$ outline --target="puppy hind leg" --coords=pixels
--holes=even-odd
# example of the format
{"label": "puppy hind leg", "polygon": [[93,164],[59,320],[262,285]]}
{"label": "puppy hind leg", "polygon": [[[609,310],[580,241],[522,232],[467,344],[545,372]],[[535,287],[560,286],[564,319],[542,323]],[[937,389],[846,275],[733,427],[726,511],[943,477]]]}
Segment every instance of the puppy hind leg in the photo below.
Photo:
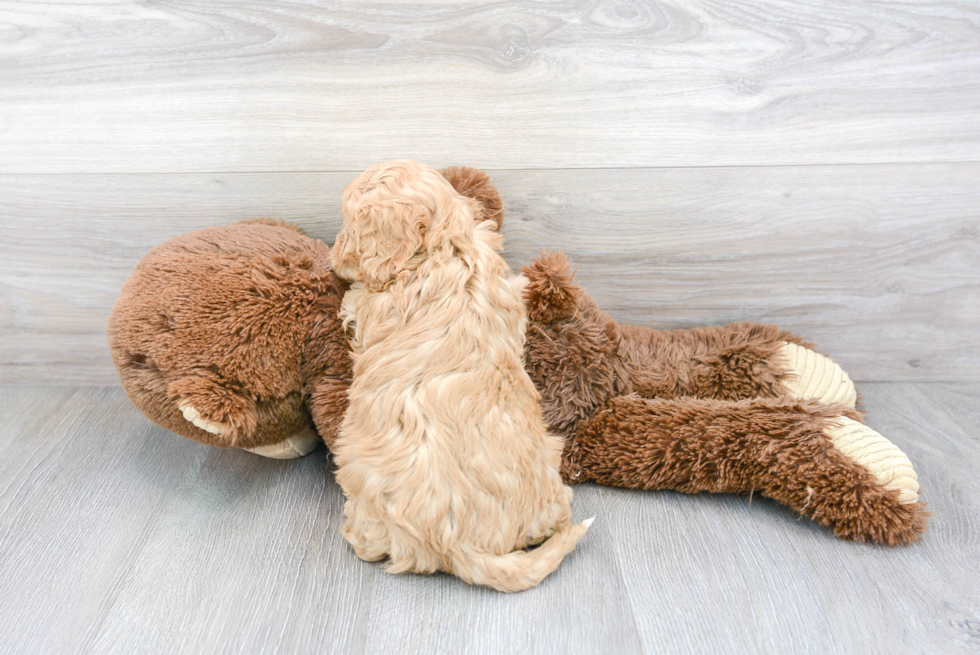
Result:
{"label": "puppy hind leg", "polygon": [[536,546],[558,532],[568,529],[572,524],[572,515],[571,504],[573,493],[571,487],[561,484],[553,500],[544,507],[536,519],[529,528],[526,537],[527,546]]}
{"label": "puppy hind leg", "polygon": [[385,523],[368,515],[356,500],[351,499],[345,505],[345,520],[340,533],[351,545],[358,557],[365,561],[379,561],[388,557],[391,550],[391,536]]}
{"label": "puppy hind leg", "polygon": [[451,567],[443,566],[442,559],[437,553],[423,543],[409,537],[404,532],[396,530],[391,539],[389,554],[389,561],[385,567],[386,571],[393,574],[409,572],[424,574],[433,573],[441,569],[449,570]]}

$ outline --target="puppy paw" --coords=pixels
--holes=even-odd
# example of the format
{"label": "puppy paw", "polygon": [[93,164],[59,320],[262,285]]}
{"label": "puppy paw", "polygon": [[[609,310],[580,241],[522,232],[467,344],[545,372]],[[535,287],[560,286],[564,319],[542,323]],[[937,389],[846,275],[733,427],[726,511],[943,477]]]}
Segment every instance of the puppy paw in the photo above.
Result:
{"label": "puppy paw", "polygon": [[249,452],[265,457],[275,459],[292,459],[302,457],[314,450],[320,442],[318,435],[310,428],[306,428],[283,441],[269,445],[245,449]]}
{"label": "puppy paw", "polygon": [[896,446],[883,436],[867,426],[849,418],[841,416],[835,418],[831,427],[825,431],[836,449],[868,470],[884,488],[897,491],[900,504],[909,504],[918,502],[919,486],[916,473],[908,457]]}
{"label": "puppy paw", "polygon": [[806,400],[814,400],[828,404],[836,404],[855,407],[857,399],[857,392],[853,382],[840,366],[827,357],[793,343],[786,343],[778,352],[786,362],[786,373],[781,381],[791,397]]}
{"label": "puppy paw", "polygon": [[203,418],[198,410],[189,404],[180,404],[178,406],[186,420],[190,422],[197,427],[212,434],[221,435],[230,432],[231,426],[227,424]]}

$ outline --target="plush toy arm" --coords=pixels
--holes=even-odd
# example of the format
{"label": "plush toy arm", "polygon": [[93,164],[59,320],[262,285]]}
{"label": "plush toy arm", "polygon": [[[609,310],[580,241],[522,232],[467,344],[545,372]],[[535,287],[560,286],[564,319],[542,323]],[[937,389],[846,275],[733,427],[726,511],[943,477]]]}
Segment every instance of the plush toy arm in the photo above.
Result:
{"label": "plush toy arm", "polygon": [[854,420],[859,416],[851,411],[810,401],[799,402],[786,399],[760,399],[738,402],[693,399],[647,400],[634,395],[612,399],[589,421],[582,423],[565,448],[562,472],[569,482],[593,481],[601,484],[638,489],[670,489],[690,493],[700,492],[761,493],[824,525],[830,526],[839,538],[895,545],[915,542],[924,531],[928,515],[918,500],[915,473],[905,455],[878,433]]}
{"label": "plush toy arm", "polygon": [[208,371],[177,377],[163,373],[144,357],[125,352],[121,347],[114,347],[113,352],[121,378],[132,401],[154,422],[184,437],[217,447],[242,448],[263,456],[278,459],[289,459],[305,455],[316,447],[320,440],[310,428],[299,393],[291,393],[279,398],[269,398],[258,401],[240,392]]}
{"label": "plush toy arm", "polygon": [[645,398],[670,398],[687,396],[733,400],[784,395],[779,381],[783,373],[778,354],[784,343],[798,339],[773,326],[748,323],[737,323],[722,327],[701,327],[688,330],[660,331],[636,325],[620,325],[620,353],[630,371],[634,390]]}
{"label": "plush toy arm", "polygon": [[620,325],[620,352],[631,373],[634,390],[645,398],[666,398],[688,396],[729,400],[739,400],[760,397],[785,397],[855,407],[857,399],[856,388],[841,367],[828,358],[816,352],[799,338],[775,326],[743,322],[717,327],[702,327],[689,330],[659,331],[644,327],[629,325]]}
{"label": "plush toy arm", "polygon": [[[645,398],[691,397],[727,400],[787,397],[855,408],[857,395],[854,384],[840,366],[816,352],[794,335],[769,324],[737,323],[721,327],[701,327],[688,330],[660,331],[640,326],[620,324],[598,308],[595,302],[575,282],[569,261],[560,253],[544,253],[521,270],[528,280],[524,293],[529,318],[527,355],[533,380],[546,394],[549,385],[566,390],[555,400],[563,404],[569,387],[580,390],[573,398],[589,402],[633,392]],[[575,422],[568,412],[550,412],[546,406],[549,422],[563,433]],[[559,374],[569,378],[556,384],[553,379]],[[594,380],[597,370],[602,380]]]}

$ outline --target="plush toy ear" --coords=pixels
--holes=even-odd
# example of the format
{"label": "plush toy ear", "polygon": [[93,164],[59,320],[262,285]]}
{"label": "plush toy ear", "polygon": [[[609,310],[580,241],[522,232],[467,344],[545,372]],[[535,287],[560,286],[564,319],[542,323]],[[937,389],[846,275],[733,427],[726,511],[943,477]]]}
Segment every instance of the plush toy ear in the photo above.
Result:
{"label": "plush toy ear", "polygon": [[574,282],[570,265],[563,253],[542,252],[539,257],[522,268],[522,273],[528,280],[523,293],[528,312],[528,317],[532,322],[551,323],[569,319],[575,314],[582,291]]}
{"label": "plush toy ear", "polygon": [[485,171],[465,166],[452,166],[440,172],[461,195],[471,198],[479,203],[479,208],[476,218],[478,222],[484,220],[491,220],[495,222],[497,231],[501,229],[504,216],[502,198]]}

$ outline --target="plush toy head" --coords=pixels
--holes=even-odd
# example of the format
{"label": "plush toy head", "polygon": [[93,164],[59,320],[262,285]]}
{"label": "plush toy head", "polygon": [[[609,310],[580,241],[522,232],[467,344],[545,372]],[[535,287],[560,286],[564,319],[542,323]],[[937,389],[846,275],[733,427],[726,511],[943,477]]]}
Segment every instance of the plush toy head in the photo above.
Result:
{"label": "plush toy head", "polygon": [[[351,365],[348,342],[337,313],[347,286],[332,272],[330,248],[324,242],[306,237],[294,226],[265,219],[192,231],[157,246],[144,257],[126,283],[114,307],[108,326],[109,345],[122,382],[132,401],[154,422],[180,435],[212,446],[242,448],[270,457],[295,457],[306,453],[320,440],[310,432],[311,417],[324,441],[331,442],[346,407]],[[449,184],[478,203],[479,218],[489,218],[498,228],[503,217],[501,198],[484,172],[466,167],[452,167],[433,181]]]}
{"label": "plush toy head", "polygon": [[332,252],[333,267],[340,277],[376,286],[386,285],[402,272],[414,270],[426,257],[438,251],[451,253],[453,248],[463,248],[471,239],[474,225],[481,209],[478,202],[459,193],[444,176],[432,168],[411,160],[395,160],[373,166],[357,177],[344,191],[342,197],[344,224]]}

